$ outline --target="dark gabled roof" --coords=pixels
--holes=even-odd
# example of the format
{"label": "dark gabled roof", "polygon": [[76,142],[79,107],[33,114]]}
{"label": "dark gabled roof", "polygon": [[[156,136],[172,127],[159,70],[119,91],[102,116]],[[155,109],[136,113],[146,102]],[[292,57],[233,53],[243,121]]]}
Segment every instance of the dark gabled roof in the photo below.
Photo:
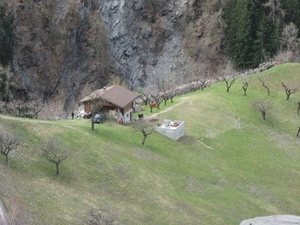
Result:
{"label": "dark gabled roof", "polygon": [[133,101],[134,100],[139,96],[139,94],[135,92],[133,92],[121,86],[117,85],[115,85],[108,90],[107,89],[101,97],[102,99],[115,105],[121,108],[123,108]]}
{"label": "dark gabled roof", "polygon": [[79,103],[81,103],[88,102],[93,100],[102,99],[115,105],[121,108],[123,108],[126,106],[139,96],[139,94],[135,92],[133,92],[119,85],[111,85],[113,86],[106,87],[95,91],[86,97],[80,100]]}
{"label": "dark gabled roof", "polygon": [[90,94],[79,101],[79,103],[81,103],[88,102],[93,100],[98,99],[103,95],[105,91],[108,91],[116,85],[114,85],[112,86],[100,89],[94,91]]}

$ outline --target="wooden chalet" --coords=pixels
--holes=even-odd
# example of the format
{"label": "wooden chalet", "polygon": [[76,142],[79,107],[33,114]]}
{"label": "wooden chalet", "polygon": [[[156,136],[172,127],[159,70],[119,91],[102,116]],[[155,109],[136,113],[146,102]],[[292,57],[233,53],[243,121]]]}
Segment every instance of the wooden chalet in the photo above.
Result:
{"label": "wooden chalet", "polygon": [[92,112],[92,114],[99,112],[107,112],[111,115],[115,117],[119,122],[127,123],[131,121],[134,110],[133,105],[134,105],[134,101],[140,94],[131,91],[126,88],[119,85],[113,85],[111,86],[101,88],[103,89],[96,90],[90,94],[79,101],[79,104],[84,104],[85,112]]}

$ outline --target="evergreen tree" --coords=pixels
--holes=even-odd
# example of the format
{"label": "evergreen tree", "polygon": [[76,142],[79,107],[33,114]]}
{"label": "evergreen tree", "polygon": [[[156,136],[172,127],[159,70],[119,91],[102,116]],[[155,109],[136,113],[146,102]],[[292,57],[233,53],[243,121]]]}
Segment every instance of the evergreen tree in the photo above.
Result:
{"label": "evergreen tree", "polygon": [[256,34],[255,30],[258,17],[257,9],[255,5],[252,1],[242,0],[232,0],[229,5],[227,5],[226,11],[227,15],[225,15],[225,21],[227,25],[226,31],[225,31],[228,56],[232,59],[233,63],[237,69],[242,69],[256,66],[254,62],[253,46]]}
{"label": "evergreen tree", "polygon": [[257,38],[254,42],[253,51],[254,49],[254,62],[258,63],[266,59],[268,55],[267,48],[267,39],[269,31],[267,24],[267,22],[263,15],[262,14],[262,18],[259,22],[258,27],[256,32]]}
{"label": "evergreen tree", "polygon": [[284,20],[286,24],[290,24],[288,23],[293,22],[298,28],[299,30],[300,26],[300,0],[282,0],[282,7],[285,13]]}
{"label": "evergreen tree", "polygon": [[237,40],[236,44],[237,56],[236,64],[237,68],[242,68],[240,69],[248,68],[252,68],[258,65],[254,60],[255,55],[254,54],[253,47],[255,43],[256,35],[256,30],[258,19],[257,10],[255,4],[251,1],[238,0],[241,2],[241,7],[242,11],[240,15],[239,24],[238,23],[239,28],[237,34]]}
{"label": "evergreen tree", "polygon": [[[269,57],[274,55],[279,47],[280,23],[279,15],[280,10],[274,8],[275,4],[274,2],[267,4],[252,0],[229,0],[225,6],[224,17],[226,25],[225,32],[225,37],[228,57],[231,59],[236,69],[240,69],[255,68]],[[273,18],[275,14],[277,18]]]}
{"label": "evergreen tree", "polygon": [[13,23],[13,18],[10,14],[6,14],[5,8],[1,6],[0,9],[0,64],[5,67],[6,66],[12,61],[13,53],[13,27],[12,29]]}
{"label": "evergreen tree", "polygon": [[238,14],[237,10],[232,10],[236,8],[235,7],[237,0],[229,0],[225,6],[224,9],[224,20],[226,24],[225,33],[225,38],[227,50],[227,55],[228,53],[229,58],[234,58],[234,51],[235,39],[238,26],[235,24]]}
{"label": "evergreen tree", "polygon": [[276,29],[276,25],[273,25],[272,22],[268,21],[266,15],[262,12],[260,12],[260,15],[258,24],[256,32],[256,39],[254,40],[254,44],[253,48],[254,54],[253,63],[257,65],[266,60],[267,60],[268,57],[273,56],[276,52],[277,47],[279,46],[277,37],[278,37],[278,30]]}

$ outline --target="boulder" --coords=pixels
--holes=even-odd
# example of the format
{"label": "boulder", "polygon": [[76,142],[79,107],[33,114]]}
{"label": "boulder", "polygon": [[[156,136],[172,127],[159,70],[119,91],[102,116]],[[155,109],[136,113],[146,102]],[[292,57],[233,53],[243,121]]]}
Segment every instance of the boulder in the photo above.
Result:
{"label": "boulder", "polygon": [[243,220],[240,224],[241,225],[299,225],[300,223],[300,216],[288,215],[271,215],[273,216],[260,217],[256,217],[252,219]]}

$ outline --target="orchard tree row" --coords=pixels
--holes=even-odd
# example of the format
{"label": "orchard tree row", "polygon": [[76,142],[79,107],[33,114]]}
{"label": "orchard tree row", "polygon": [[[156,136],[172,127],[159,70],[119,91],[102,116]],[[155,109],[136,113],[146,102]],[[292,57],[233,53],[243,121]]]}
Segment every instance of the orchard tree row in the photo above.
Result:
{"label": "orchard tree row", "polygon": [[[261,112],[264,121],[266,120],[266,116],[267,112],[273,108],[273,105],[271,101],[267,100],[266,100],[257,99],[252,101],[251,106],[252,108]],[[286,100],[288,101],[290,100],[290,96],[295,93],[299,90],[299,84],[293,84],[295,85],[287,84],[287,82],[281,81],[281,86],[282,86],[286,96]],[[223,75],[221,75],[222,80],[223,80],[226,85],[226,92],[229,92],[231,88],[236,81],[238,77],[236,76],[231,77]],[[248,88],[251,82],[251,78],[241,78],[243,93],[246,97]],[[266,89],[268,97],[270,94],[270,87],[268,83],[265,79],[261,77],[257,77],[261,84],[265,89]],[[298,115],[300,115],[300,101],[298,101],[297,112]],[[297,136],[299,136],[300,131],[300,127],[298,132]]]}

